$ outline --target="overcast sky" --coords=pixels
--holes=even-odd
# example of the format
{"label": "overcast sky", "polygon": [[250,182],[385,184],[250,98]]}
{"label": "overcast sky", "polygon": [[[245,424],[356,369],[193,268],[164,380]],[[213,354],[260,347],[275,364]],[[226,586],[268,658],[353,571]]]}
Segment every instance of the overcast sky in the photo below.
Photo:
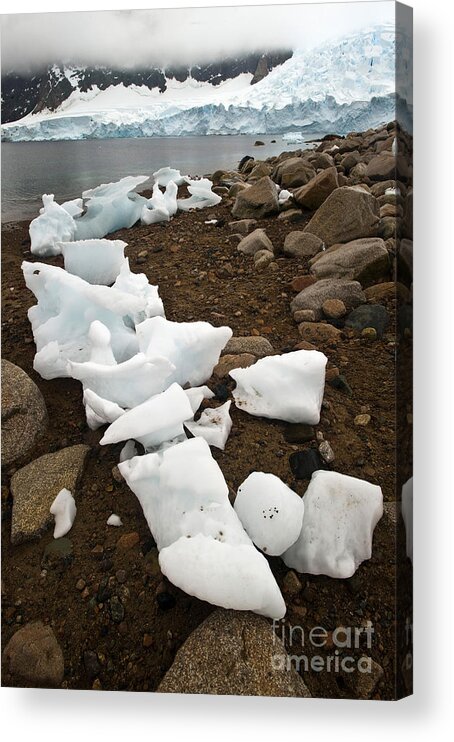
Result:
{"label": "overcast sky", "polygon": [[247,51],[254,51],[315,46],[330,38],[336,38],[372,25],[394,22],[394,2],[357,2],[351,3],[312,5],[284,5],[253,7],[207,8],[152,10],[53,13],[52,14],[1,15],[2,68],[4,72],[12,69],[21,72],[42,67],[50,62],[96,65],[103,64],[120,68],[146,65],[189,64],[227,57]]}

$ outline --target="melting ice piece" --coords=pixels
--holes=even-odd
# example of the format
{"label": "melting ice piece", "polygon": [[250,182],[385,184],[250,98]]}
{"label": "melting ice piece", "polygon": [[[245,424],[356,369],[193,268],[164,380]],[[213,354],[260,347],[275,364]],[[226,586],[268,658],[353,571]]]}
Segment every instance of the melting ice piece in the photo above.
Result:
{"label": "melting ice piece", "polygon": [[121,527],[123,524],[120,517],[119,516],[115,514],[111,514],[107,520],[106,523],[111,526],[117,527]]}
{"label": "melting ice piece", "polygon": [[247,368],[238,368],[230,371],[230,376],[238,383],[233,393],[237,407],[253,415],[299,423],[318,424],[320,417],[320,410],[324,391],[326,356],[318,351],[299,350],[278,356],[268,356],[258,360],[255,364]]}
{"label": "melting ice piece", "polygon": [[288,200],[293,197],[293,195],[290,191],[283,189],[281,189],[279,193],[278,199],[280,204],[284,203]]}
{"label": "melting ice piece", "polygon": [[398,196],[402,193],[398,187],[390,187],[385,190],[385,195]]}
{"label": "melting ice piece", "polygon": [[54,538],[56,539],[60,538],[70,531],[74,522],[77,510],[75,502],[71,492],[64,487],[58,494],[54,500],[50,508],[50,513],[55,517]]}
{"label": "melting ice piece", "polygon": [[187,396],[178,384],[174,383],[165,391],[128,411],[109,426],[100,442],[103,445],[114,443],[129,439],[134,439],[138,441],[148,450],[159,446],[163,443],[184,435],[183,422],[193,417],[192,409]]}
{"label": "melting ice piece", "polygon": [[142,300],[143,304],[142,308],[138,314],[133,317],[135,325],[147,318],[158,316],[165,316],[164,307],[158,291],[158,286],[149,283],[147,276],[142,273],[137,274],[130,271],[129,261],[126,257],[119,274],[113,285],[113,288],[132,295]]}
{"label": "melting ice piece", "polygon": [[395,136],[392,143],[391,152],[392,150],[392,155],[396,157],[398,153],[398,142],[396,137]]}
{"label": "melting ice piece", "polygon": [[402,486],[402,514],[406,531],[406,552],[411,561],[413,561],[413,478],[411,478]]}
{"label": "melting ice piece", "polygon": [[215,327],[208,322],[172,322],[161,317],[153,317],[136,326],[140,349],[150,357],[158,355],[167,358],[176,367],[172,379],[183,386],[188,383],[192,386],[197,386],[210,378],[223,348],[232,336],[232,330],[228,327]]}
{"label": "melting ice piece", "polygon": [[212,456],[208,445],[203,438],[193,438],[161,452],[133,458],[118,465],[128,485],[139,499],[147,522],[160,550],[160,562],[163,573],[175,584],[190,594],[217,605],[240,610],[250,610],[275,618],[281,618],[285,613],[285,604],[266,560],[252,545],[228,499],[228,488],[220,468]]}
{"label": "melting ice piece", "polygon": [[198,421],[189,421],[185,422],[185,426],[195,437],[199,436],[205,439],[208,444],[224,450],[226,442],[231,430],[232,422],[229,412],[231,402],[230,400],[217,408],[204,409]]}
{"label": "melting ice piece", "polygon": [[303,499],[286,485],[280,478],[270,473],[258,472],[252,472],[239,487],[234,505],[235,510],[248,534],[256,546],[269,555],[280,556],[298,539],[302,528],[304,509]]}
{"label": "melting ice piece", "polygon": [[211,376],[214,367],[218,361],[222,350],[232,335],[232,330],[228,327],[215,327],[207,322],[172,322],[160,317],[153,317],[137,325],[136,329],[140,350],[150,357],[157,356],[164,356],[176,367],[171,380],[176,382],[183,386],[188,383],[193,387],[202,384]]}
{"label": "melting ice piece", "polygon": [[77,199],[70,200],[62,203],[61,207],[67,211],[70,216],[75,217],[80,216],[83,212],[83,198],[75,198]]}
{"label": "melting ice piece", "polygon": [[110,285],[114,283],[125,261],[124,250],[128,244],[120,240],[97,239],[99,240],[84,240],[58,243],[64,258],[64,267],[68,272],[81,278],[92,284],[99,285]]}
{"label": "melting ice piece", "polygon": [[70,376],[82,382],[84,390],[92,390],[105,401],[113,402],[123,408],[132,408],[146,401],[152,396],[164,391],[171,384],[171,377],[175,369],[172,363],[163,357],[148,357],[142,353],[138,353],[126,361],[117,364],[110,345],[110,332],[103,324],[96,320],[90,327],[88,335],[91,346],[90,360],[82,363],[73,362],[69,361],[68,371]]}
{"label": "melting ice piece", "polygon": [[113,354],[117,362],[121,362],[135,355],[139,349],[134,327],[134,318],[143,316],[146,306],[146,299],[106,286],[94,286],[60,268],[42,263],[23,262],[22,268],[27,286],[35,295],[39,303],[29,309],[28,316],[31,323],[37,350],[33,367],[44,378],[49,379],[69,375],[68,360],[82,362],[89,359],[91,347],[88,334],[92,322],[98,318],[111,332]]}
{"label": "melting ice piece", "polygon": [[214,392],[207,386],[200,386],[198,387],[189,388],[184,390],[190,402],[193,413],[195,414],[199,408],[204,398],[210,399],[215,396]]}
{"label": "melting ice piece", "polygon": [[147,200],[133,191],[135,187],[147,181],[149,176],[126,176],[119,181],[101,185],[97,187],[83,192],[82,196],[86,202],[86,213],[75,220],[76,230],[76,238],[80,240],[101,238],[110,233],[123,228],[129,228],[140,219],[142,209]]}
{"label": "melting ice piece", "polygon": [[189,178],[186,176],[182,176],[179,170],[173,168],[167,167],[163,167],[153,173],[153,176],[155,184],[156,185],[165,187],[172,181],[178,186],[189,182]]}
{"label": "melting ice piece", "polygon": [[55,202],[53,194],[44,194],[42,197],[43,203],[43,207],[40,211],[40,215],[31,222],[29,228],[32,254],[42,257],[54,256],[60,254],[60,250],[59,243],[74,240],[76,229],[76,225],[72,215],[62,206]]}
{"label": "melting ice piece", "polygon": [[137,449],[134,440],[129,440],[122,449],[120,453],[119,459],[120,463],[121,463],[138,455]]}
{"label": "melting ice piece", "polygon": [[83,400],[85,408],[87,423],[91,430],[95,430],[103,425],[112,423],[126,412],[117,403],[102,398],[90,389],[85,389],[83,396]]}
{"label": "melting ice piece", "polygon": [[265,558],[251,545],[220,542],[211,536],[197,535],[192,538],[182,537],[159,553],[159,562],[162,573],[174,584],[187,593],[210,603],[227,609],[248,610],[277,620],[284,617],[286,610],[285,603]]}
{"label": "melting ice piece", "polygon": [[383,495],[380,487],[359,479],[334,472],[315,471],[303,499],[304,503],[303,526],[298,540],[282,555],[285,564],[301,573],[322,574],[337,578],[350,578],[362,562],[371,557],[373,530],[383,514]]}
{"label": "melting ice piece", "polygon": [[178,199],[177,203],[178,207],[181,211],[188,211],[193,208],[198,209],[215,206],[222,200],[221,196],[212,192],[212,183],[209,179],[203,178],[199,180],[189,180],[188,190],[191,195],[188,199]]}
{"label": "melting ice piece", "polygon": [[141,217],[141,222],[147,225],[171,220],[170,219],[170,213],[169,213],[164,195],[160,189],[159,184],[155,182],[152,192],[152,197],[146,201],[142,208]]}

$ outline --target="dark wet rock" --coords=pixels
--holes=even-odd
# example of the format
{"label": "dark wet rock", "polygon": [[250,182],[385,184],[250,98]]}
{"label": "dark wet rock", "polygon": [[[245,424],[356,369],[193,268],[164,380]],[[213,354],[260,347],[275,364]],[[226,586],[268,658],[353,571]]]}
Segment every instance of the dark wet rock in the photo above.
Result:
{"label": "dark wet rock", "polygon": [[158,592],[156,596],[156,600],[160,609],[164,611],[170,610],[170,609],[174,608],[176,604],[176,600],[174,596],[168,592],[164,591],[162,592]]}
{"label": "dark wet rock", "polygon": [[389,316],[385,307],[379,304],[374,305],[363,305],[358,307],[349,314],[345,323],[346,327],[350,327],[359,332],[367,328],[374,328],[377,334],[378,338],[381,338],[389,322]]}
{"label": "dark wet rock", "polygon": [[287,425],[284,431],[284,437],[287,442],[292,444],[308,442],[308,441],[313,440],[315,434],[312,426],[302,423],[296,423]]}
{"label": "dark wet rock", "polygon": [[307,449],[309,450],[300,451],[292,453],[289,458],[290,467],[293,474],[296,479],[300,479],[309,480],[314,472],[321,469],[326,469],[326,465],[316,449]]}

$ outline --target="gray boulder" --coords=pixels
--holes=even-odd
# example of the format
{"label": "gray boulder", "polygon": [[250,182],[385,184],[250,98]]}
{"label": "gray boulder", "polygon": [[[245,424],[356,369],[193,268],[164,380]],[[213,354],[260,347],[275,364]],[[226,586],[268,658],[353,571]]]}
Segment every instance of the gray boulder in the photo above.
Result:
{"label": "gray boulder", "polygon": [[319,279],[333,278],[359,281],[362,285],[366,285],[386,275],[390,266],[389,255],[383,240],[379,238],[368,238],[351,241],[345,244],[335,245],[315,259],[312,264],[311,273]]}
{"label": "gray boulder", "polygon": [[238,354],[243,354],[248,353],[260,358],[264,357],[268,355],[274,354],[274,349],[270,342],[265,337],[259,336],[233,336],[228,342],[221,353],[221,355]]}
{"label": "gray boulder", "polygon": [[302,207],[310,210],[314,210],[318,209],[330,194],[339,186],[338,179],[338,174],[335,167],[331,167],[323,170],[313,178],[305,185],[294,191],[293,196],[295,203]]}
{"label": "gray boulder", "polygon": [[312,257],[318,253],[322,248],[323,244],[322,240],[318,237],[307,232],[301,231],[294,231],[287,234],[284,242],[283,251],[286,256],[293,257]]}
{"label": "gray boulder", "polygon": [[266,234],[265,229],[258,228],[242,239],[238,245],[236,250],[248,255],[254,255],[257,251],[265,250],[274,253],[273,244]]}
{"label": "gray boulder", "polygon": [[273,173],[273,180],[279,184],[283,188],[295,188],[306,184],[315,176],[315,169],[306,161],[300,157],[292,157],[279,164]]}
{"label": "gray boulder", "polygon": [[344,304],[347,309],[353,309],[361,304],[365,303],[366,299],[359,282],[355,281],[347,281],[324,279],[326,280],[320,280],[304,289],[295,297],[291,303],[291,309],[292,313],[304,309],[308,309],[313,310],[317,320],[323,317],[322,307],[325,301],[329,299],[340,299]]}
{"label": "gray boulder", "polygon": [[252,218],[259,219],[272,214],[279,212],[278,192],[275,183],[267,176],[262,178],[249,188],[242,191],[238,194],[231,213],[238,219]]}
{"label": "gray boulder", "polygon": [[316,235],[328,246],[338,243],[345,243],[363,237],[374,236],[377,232],[379,221],[379,205],[375,197],[361,188],[345,186],[337,189],[332,192],[315,213],[305,228],[306,231]]}
{"label": "gray boulder", "polygon": [[46,430],[48,423],[48,417],[44,399],[38,387],[24,371],[13,363],[2,359],[1,366],[2,388],[1,413],[2,425],[2,465],[8,466],[17,460],[22,458],[33,449],[36,443]]}

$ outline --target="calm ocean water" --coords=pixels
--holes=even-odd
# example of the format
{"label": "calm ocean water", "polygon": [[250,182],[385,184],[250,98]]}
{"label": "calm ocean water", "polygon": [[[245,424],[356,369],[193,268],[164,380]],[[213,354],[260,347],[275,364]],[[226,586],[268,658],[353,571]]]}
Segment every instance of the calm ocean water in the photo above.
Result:
{"label": "calm ocean water", "polygon": [[[234,168],[242,157],[247,154],[263,159],[280,153],[285,150],[294,150],[305,147],[301,144],[289,145],[279,135],[267,136],[212,136],[136,139],[84,140],[78,141],[1,143],[1,173],[2,223],[35,217],[42,204],[40,196],[44,193],[53,193],[58,202],[79,197],[82,191],[100,184],[117,180],[126,175],[150,175],[160,167],[171,165],[192,176],[211,173],[220,168]],[[254,147],[257,138],[264,142],[266,146]],[[308,135],[308,139],[316,138]]]}

